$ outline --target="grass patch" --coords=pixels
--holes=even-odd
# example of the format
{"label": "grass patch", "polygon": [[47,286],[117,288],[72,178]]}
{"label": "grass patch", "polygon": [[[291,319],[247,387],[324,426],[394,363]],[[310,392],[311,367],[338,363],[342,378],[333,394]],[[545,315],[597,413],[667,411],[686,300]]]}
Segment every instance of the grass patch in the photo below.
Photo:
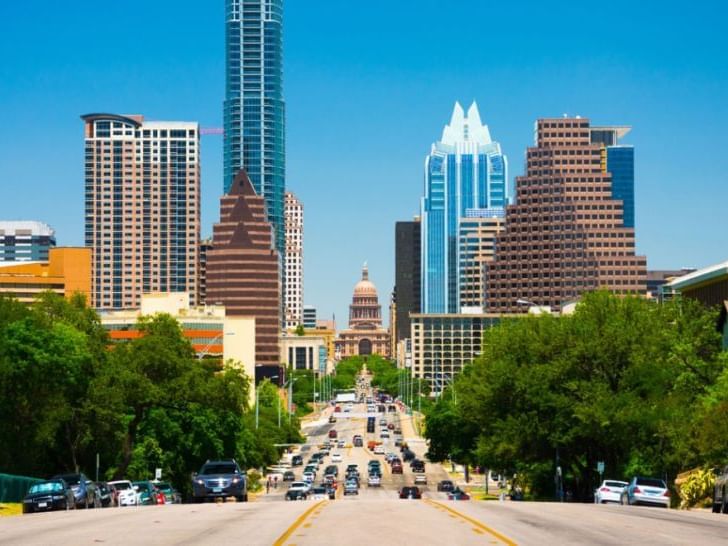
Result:
{"label": "grass patch", "polygon": [[0,503],[0,517],[13,516],[22,515],[22,503]]}

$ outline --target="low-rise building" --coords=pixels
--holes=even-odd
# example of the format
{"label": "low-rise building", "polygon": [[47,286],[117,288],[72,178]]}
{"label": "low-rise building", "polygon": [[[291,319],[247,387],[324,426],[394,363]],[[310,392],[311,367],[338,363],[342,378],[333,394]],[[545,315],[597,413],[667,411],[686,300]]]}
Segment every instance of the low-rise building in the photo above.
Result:
{"label": "low-rise building", "polygon": [[[138,338],[141,334],[137,328],[137,322],[141,317],[162,313],[168,314],[175,318],[181,326],[184,336],[188,338],[198,358],[220,358],[221,364],[230,360],[240,364],[251,381],[251,386],[256,376],[255,363],[255,321],[254,317],[228,316],[224,307],[219,305],[189,306],[189,293],[183,292],[174,293],[155,293],[142,295],[140,309],[101,312],[101,323],[108,332],[112,341],[117,342]],[[251,387],[251,400],[254,400],[254,389]]]}
{"label": "low-rise building", "polygon": [[329,368],[327,352],[326,341],[323,336],[307,335],[302,336],[287,334],[281,334],[279,342],[281,349],[281,361],[295,370],[311,370],[318,374],[324,374],[328,372]]}
{"label": "low-rise building", "polygon": [[24,303],[32,303],[38,295],[45,291],[52,291],[69,299],[75,293],[82,293],[91,305],[91,250],[86,248],[58,247],[49,249],[47,261],[11,262],[0,262],[0,294],[13,297]]}
{"label": "low-rise building", "polygon": [[55,231],[46,223],[35,221],[0,221],[0,262],[15,262],[48,261],[49,250],[56,246]]}

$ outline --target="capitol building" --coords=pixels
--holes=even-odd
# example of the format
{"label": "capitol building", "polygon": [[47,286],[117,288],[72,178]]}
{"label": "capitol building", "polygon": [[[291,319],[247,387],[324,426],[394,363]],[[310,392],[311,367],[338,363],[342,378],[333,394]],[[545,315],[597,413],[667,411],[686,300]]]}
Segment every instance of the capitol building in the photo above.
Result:
{"label": "capitol building", "polygon": [[364,264],[360,281],[355,285],[349,315],[349,328],[341,331],[336,341],[336,352],[338,359],[358,355],[364,356],[374,354],[389,358],[390,353],[390,340],[388,330],[382,327],[381,307],[379,303],[377,288],[368,278],[368,267]]}

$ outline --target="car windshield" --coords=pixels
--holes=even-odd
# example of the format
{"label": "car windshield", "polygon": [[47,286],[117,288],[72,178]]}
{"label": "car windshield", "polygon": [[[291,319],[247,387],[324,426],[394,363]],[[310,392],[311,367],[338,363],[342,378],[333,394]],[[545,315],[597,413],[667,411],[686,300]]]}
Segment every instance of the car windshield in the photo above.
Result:
{"label": "car windshield", "polygon": [[42,483],[36,484],[29,489],[29,494],[42,493],[46,493],[59,492],[63,491],[63,485],[59,482],[46,482]]}
{"label": "car windshield", "polygon": [[221,463],[217,464],[207,464],[203,466],[200,472],[201,475],[226,474],[234,474],[237,470],[236,465],[228,463]]}
{"label": "car windshield", "polygon": [[148,484],[147,484],[143,482],[135,482],[134,484],[136,488],[140,491],[141,491],[145,492],[149,490]]}
{"label": "car windshield", "polygon": [[171,489],[171,488],[170,484],[162,482],[154,484],[156,487],[161,490],[167,490]]}
{"label": "car windshield", "polygon": [[666,488],[664,481],[659,479],[645,478],[637,478],[636,483],[637,485],[648,486],[646,487]]}

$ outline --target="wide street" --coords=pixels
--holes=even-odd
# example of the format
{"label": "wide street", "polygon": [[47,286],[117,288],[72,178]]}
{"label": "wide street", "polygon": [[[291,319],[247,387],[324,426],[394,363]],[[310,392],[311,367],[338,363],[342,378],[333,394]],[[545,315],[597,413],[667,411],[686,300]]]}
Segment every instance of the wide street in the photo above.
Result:
{"label": "wide street", "polygon": [[[0,521],[0,544],[127,544],[171,545],[194,544],[296,545],[345,544],[413,545],[516,544],[728,544],[728,516],[698,511],[690,512],[649,508],[576,504],[482,501],[448,501],[445,494],[436,492],[436,483],[448,475],[439,465],[427,464],[428,482],[422,500],[399,500],[397,494],[399,487],[412,484],[412,474],[407,463],[403,475],[392,475],[382,456],[371,453],[364,447],[346,447],[339,450],[344,459],[338,466],[342,472],[348,464],[358,464],[364,478],[358,495],[342,496],[340,489],[335,500],[288,502],[284,501],[285,483],[249,503],[177,505],[63,512],[8,518]],[[351,413],[339,412],[336,424],[327,423],[332,407],[304,429],[310,438],[302,450],[305,461],[333,427],[349,445],[352,435],[359,433],[366,439],[379,435],[366,435],[365,405],[355,405]],[[402,427],[404,438],[420,457],[426,446],[415,434],[409,415],[398,412],[386,414],[388,420]],[[366,487],[366,464],[373,458],[381,459],[384,472],[381,488]],[[323,464],[331,464],[328,456]]]}

